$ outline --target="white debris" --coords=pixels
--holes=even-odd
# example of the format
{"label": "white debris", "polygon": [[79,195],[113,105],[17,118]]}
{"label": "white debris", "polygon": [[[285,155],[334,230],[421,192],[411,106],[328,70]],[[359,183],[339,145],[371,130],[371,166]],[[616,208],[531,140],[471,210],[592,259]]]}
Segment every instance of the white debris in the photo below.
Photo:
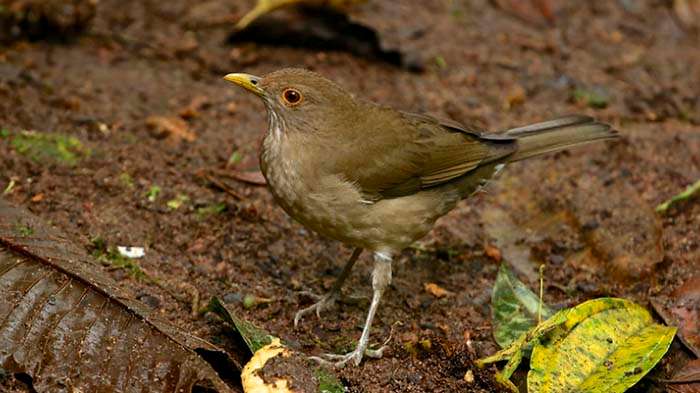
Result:
{"label": "white debris", "polygon": [[145,253],[145,251],[143,247],[118,246],[117,249],[120,255],[121,255],[127,258],[134,259],[140,258],[144,257]]}

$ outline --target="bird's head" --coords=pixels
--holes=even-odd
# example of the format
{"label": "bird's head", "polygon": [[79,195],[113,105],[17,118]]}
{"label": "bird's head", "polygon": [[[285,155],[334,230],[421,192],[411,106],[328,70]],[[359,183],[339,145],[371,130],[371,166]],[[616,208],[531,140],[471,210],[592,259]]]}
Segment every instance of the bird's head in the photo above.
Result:
{"label": "bird's head", "polygon": [[276,71],[262,77],[241,73],[234,73],[226,75],[224,79],[241,87],[253,93],[262,99],[267,109],[271,124],[270,128],[281,127],[283,133],[297,132],[312,133],[323,133],[332,130],[342,130],[339,124],[351,120],[355,107],[355,101],[352,96],[343,90],[340,86],[316,73],[301,69],[289,68]]}

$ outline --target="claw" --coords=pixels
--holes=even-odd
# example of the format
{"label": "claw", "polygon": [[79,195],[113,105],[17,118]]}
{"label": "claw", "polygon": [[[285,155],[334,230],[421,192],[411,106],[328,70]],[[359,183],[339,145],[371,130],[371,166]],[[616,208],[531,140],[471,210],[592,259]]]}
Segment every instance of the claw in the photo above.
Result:
{"label": "claw", "polygon": [[319,299],[317,302],[308,307],[304,308],[300,310],[295,314],[294,321],[294,327],[296,328],[299,322],[303,316],[312,312],[315,312],[317,316],[320,320],[321,316],[320,314],[322,310],[332,306],[335,300],[335,296],[331,294],[323,296],[312,295],[308,294],[312,297]]}
{"label": "claw", "polygon": [[313,356],[308,358],[317,362],[323,366],[338,368],[343,368],[347,363],[351,363],[355,366],[359,366],[364,355],[369,358],[377,359],[381,358],[387,346],[385,345],[377,349],[366,349],[362,352],[359,347],[353,351],[343,355],[333,354],[324,354],[320,356]]}

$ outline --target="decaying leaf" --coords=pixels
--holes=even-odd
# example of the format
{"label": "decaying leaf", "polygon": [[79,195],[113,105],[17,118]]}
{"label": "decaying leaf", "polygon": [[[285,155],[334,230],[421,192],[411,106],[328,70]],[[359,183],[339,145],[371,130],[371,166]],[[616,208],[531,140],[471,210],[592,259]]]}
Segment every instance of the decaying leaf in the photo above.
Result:
{"label": "decaying leaf", "polygon": [[164,138],[173,144],[178,143],[183,140],[189,142],[193,142],[196,138],[196,134],[192,131],[190,129],[187,123],[182,118],[173,116],[151,116],[146,119],[146,125],[151,131],[154,136],[158,138]]}
{"label": "decaying leaf", "polygon": [[497,374],[497,380],[516,393],[517,389],[509,379],[522,359],[524,351],[529,344],[534,344],[527,381],[529,393],[556,392],[623,392],[642,378],[661,358],[668,348],[675,334],[676,328],[655,324],[650,315],[645,309],[625,299],[611,298],[601,298],[588,301],[569,309],[559,311],[547,320],[522,335],[510,346],[476,363],[480,366],[502,360],[509,359],[502,372]]}
{"label": "decaying leaf", "polygon": [[[649,276],[663,257],[662,226],[657,214],[622,177],[604,180],[602,175],[591,175],[576,173],[587,163],[574,161],[579,158],[567,157],[567,160],[552,162],[533,162],[527,171],[513,171],[505,173],[502,179],[494,185],[489,205],[482,213],[482,220],[487,233],[494,241],[516,272],[532,280],[535,276],[537,265],[548,262],[547,257],[552,256],[581,270],[598,272],[602,277],[620,282],[628,282]],[[547,249],[556,250],[556,255]],[[539,184],[534,189],[531,184]]]}
{"label": "decaying leaf", "polygon": [[698,20],[700,17],[700,1],[696,0],[673,0],[673,10],[680,23],[686,28],[696,28],[700,27]]}
{"label": "decaying leaf", "polygon": [[[197,387],[214,389],[219,392],[233,392],[198,353],[229,359],[223,352],[205,341],[181,331],[155,317],[144,305],[132,299],[105,275],[100,274],[100,267],[60,232],[45,226],[35,216],[0,199],[0,367],[8,372],[25,374],[31,377],[33,388],[40,392],[67,391],[76,392],[117,391],[190,392]],[[236,368],[230,361],[228,365],[236,373]]]}
{"label": "decaying leaf", "polygon": [[[384,2],[378,1],[359,5],[367,0],[267,0],[258,2],[258,7],[242,18],[230,38],[231,43],[250,42],[271,45],[288,45],[291,39],[295,44],[311,48],[347,52],[360,56],[383,61],[415,71],[424,70],[429,59],[433,59],[428,41],[420,39],[432,28],[428,21],[432,12],[430,7],[410,7],[394,2]],[[276,5],[275,9],[279,8],[285,5],[299,5],[261,19],[255,23],[248,24],[272,5]],[[427,19],[415,17],[416,12],[424,13]],[[245,56],[239,59],[244,62],[251,61]],[[242,25],[247,27],[241,30]]]}
{"label": "decaying leaf", "polygon": [[513,343],[517,338],[538,324],[538,313],[542,320],[548,319],[553,313],[549,307],[541,303],[539,298],[519,280],[512,273],[508,268],[506,263],[502,263],[492,291],[491,303],[494,328],[494,337],[497,343],[503,348]]}
{"label": "decaying leaf", "polygon": [[451,292],[442,287],[435,283],[425,283],[424,286],[425,291],[433,296],[437,298],[442,298],[447,296],[451,294]]}
{"label": "decaying leaf", "polygon": [[664,320],[668,324],[674,325],[678,326],[678,337],[686,346],[691,352],[700,357],[700,274],[690,278],[670,294],[670,299],[661,298],[653,299],[652,302],[654,309]]}
{"label": "decaying leaf", "polygon": [[320,367],[305,355],[287,347],[279,338],[272,336],[266,331],[239,317],[224,303],[214,296],[208,306],[208,310],[216,314],[230,325],[241,336],[253,355],[247,363],[240,374],[245,393],[343,393],[345,389],[334,374]]}
{"label": "decaying leaf", "polygon": [[528,391],[532,393],[581,391],[586,392],[623,392],[640,380],[661,358],[666,352],[676,332],[676,328],[655,324],[647,310],[627,300],[611,298],[603,298],[585,302],[571,309],[567,314],[566,322],[562,325],[563,329],[554,329],[533,348],[528,376]]}
{"label": "decaying leaf", "polygon": [[244,368],[241,375],[242,384],[246,393],[342,393],[346,390],[334,375],[318,366],[305,356],[285,346],[278,338],[274,338],[271,343],[258,350]]}
{"label": "decaying leaf", "polygon": [[665,383],[667,383],[666,387],[669,392],[680,393],[696,393],[700,391],[700,359],[695,359],[690,361],[674,373],[672,378]]}
{"label": "decaying leaf", "polygon": [[257,327],[253,324],[237,316],[236,313],[229,309],[226,304],[220,301],[217,297],[213,297],[208,306],[208,310],[215,313],[238,332],[252,354],[261,348],[271,343],[273,338],[269,333],[264,330]]}

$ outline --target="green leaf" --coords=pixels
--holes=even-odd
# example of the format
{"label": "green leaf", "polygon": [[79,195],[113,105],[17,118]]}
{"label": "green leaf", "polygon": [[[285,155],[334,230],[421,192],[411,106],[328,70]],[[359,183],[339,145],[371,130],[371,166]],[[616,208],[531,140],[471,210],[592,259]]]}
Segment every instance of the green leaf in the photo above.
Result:
{"label": "green leaf", "polygon": [[478,367],[482,368],[487,364],[501,361],[508,360],[507,364],[502,371],[496,373],[496,380],[501,384],[513,392],[518,392],[517,388],[510,380],[510,378],[519,365],[525,353],[532,343],[537,341],[541,337],[553,330],[557,329],[566,322],[566,319],[569,309],[564,309],[557,312],[549,318],[528,331],[523,333],[509,346],[486,358],[478,359],[475,363]]}
{"label": "green leaf", "polygon": [[38,162],[52,161],[71,166],[76,165],[81,159],[90,155],[90,150],[83,146],[82,142],[77,138],[63,134],[53,133],[41,133],[33,131],[23,131],[14,135],[10,145],[20,154],[24,155]]}
{"label": "green leaf", "polygon": [[538,323],[538,313],[541,307],[541,320],[549,318],[553,312],[547,305],[541,304],[538,296],[528,289],[508,268],[506,263],[502,263],[492,291],[492,297],[491,301],[495,340],[502,348],[509,347],[519,336],[533,328]]}
{"label": "green leaf", "polygon": [[623,392],[641,379],[661,358],[668,349],[677,329],[654,323],[648,311],[628,300],[613,298],[601,298],[585,302],[571,309],[566,312],[566,322],[540,339],[533,349],[528,377],[528,392],[533,393],[568,392],[606,392],[610,393]]}
{"label": "green leaf", "polygon": [[602,109],[607,107],[610,100],[610,95],[604,88],[600,87],[595,87],[593,88],[577,88],[573,93],[573,97],[575,101],[583,103],[592,108]]}
{"label": "green leaf", "polygon": [[262,347],[271,343],[273,337],[266,331],[257,327],[253,324],[237,316],[227,305],[220,301],[217,297],[213,297],[208,305],[207,310],[213,312],[234,328],[240,335],[248,347],[252,354]]}

